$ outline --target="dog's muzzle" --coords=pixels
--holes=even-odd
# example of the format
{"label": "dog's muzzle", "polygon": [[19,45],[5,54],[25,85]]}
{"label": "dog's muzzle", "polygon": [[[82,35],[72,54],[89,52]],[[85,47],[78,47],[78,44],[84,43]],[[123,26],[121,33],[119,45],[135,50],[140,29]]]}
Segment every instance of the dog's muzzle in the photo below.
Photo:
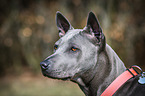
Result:
{"label": "dog's muzzle", "polygon": [[50,76],[48,75],[52,72],[51,71],[50,68],[51,70],[50,66],[50,62],[49,61],[45,62],[47,61],[43,61],[40,63],[42,74],[45,76]]}

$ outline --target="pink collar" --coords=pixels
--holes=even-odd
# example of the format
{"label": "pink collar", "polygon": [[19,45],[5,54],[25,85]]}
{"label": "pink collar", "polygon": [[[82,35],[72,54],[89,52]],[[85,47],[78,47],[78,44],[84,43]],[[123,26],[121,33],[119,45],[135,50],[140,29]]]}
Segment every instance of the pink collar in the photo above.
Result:
{"label": "pink collar", "polygon": [[129,69],[128,69],[116,78],[105,90],[101,95],[102,96],[112,96],[125,82],[131,78],[134,77],[139,74],[134,68],[137,68],[142,71],[142,69],[138,66],[134,65]]}

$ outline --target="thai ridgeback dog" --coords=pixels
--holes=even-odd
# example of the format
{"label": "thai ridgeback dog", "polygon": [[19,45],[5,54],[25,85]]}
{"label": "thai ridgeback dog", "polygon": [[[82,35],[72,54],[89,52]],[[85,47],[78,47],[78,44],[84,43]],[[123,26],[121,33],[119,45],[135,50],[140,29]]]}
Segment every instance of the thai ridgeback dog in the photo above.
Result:
{"label": "thai ridgeback dog", "polygon": [[[45,60],[40,63],[41,69],[44,76],[55,79],[68,80],[72,81],[78,84],[79,86],[86,96],[100,96],[102,93],[108,86],[116,78],[122,73],[126,70],[126,68],[123,63],[118,56],[114,51],[106,42],[106,40],[99,23],[94,13],[90,12],[88,16],[87,23],[87,25],[82,29],[74,29],[67,19],[59,12],[57,12],[56,17],[56,22],[59,32],[60,39],[55,43],[54,49],[54,53],[50,56],[48,56]],[[122,96],[129,96],[127,95],[119,95]],[[122,93],[124,92],[120,91],[118,92]],[[119,94],[115,95],[118,96]]]}

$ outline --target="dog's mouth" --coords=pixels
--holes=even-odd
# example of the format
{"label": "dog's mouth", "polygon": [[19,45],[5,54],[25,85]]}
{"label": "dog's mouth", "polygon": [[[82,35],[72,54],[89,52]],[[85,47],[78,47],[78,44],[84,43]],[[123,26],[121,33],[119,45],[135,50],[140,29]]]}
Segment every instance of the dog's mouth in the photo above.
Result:
{"label": "dog's mouth", "polygon": [[68,81],[66,80],[71,80],[71,76],[64,76],[53,74],[45,72],[42,72],[44,76],[49,78],[61,80]]}

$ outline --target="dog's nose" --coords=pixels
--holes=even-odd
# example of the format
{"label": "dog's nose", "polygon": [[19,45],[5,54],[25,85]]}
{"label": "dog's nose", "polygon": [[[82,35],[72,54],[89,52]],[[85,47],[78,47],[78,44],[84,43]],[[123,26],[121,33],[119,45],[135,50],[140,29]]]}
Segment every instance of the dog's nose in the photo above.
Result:
{"label": "dog's nose", "polygon": [[40,65],[42,69],[42,70],[46,70],[48,68],[48,64],[44,62],[41,62]]}

